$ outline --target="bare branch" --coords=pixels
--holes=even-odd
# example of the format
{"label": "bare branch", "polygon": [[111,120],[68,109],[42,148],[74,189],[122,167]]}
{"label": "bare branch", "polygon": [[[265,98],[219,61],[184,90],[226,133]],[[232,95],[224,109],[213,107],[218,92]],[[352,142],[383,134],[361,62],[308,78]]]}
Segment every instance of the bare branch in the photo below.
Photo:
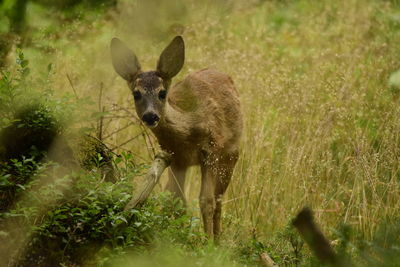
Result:
{"label": "bare branch", "polygon": [[138,137],[144,133],[142,132],[140,133],[139,134],[135,136],[120,144],[119,145],[112,148],[110,149],[113,151],[125,145]]}
{"label": "bare branch", "polygon": [[[103,86],[103,82],[101,82],[100,85],[99,95],[98,104],[99,112],[105,112],[105,109],[102,105]],[[98,122],[98,138],[99,140],[103,140],[103,136],[102,138],[103,132],[103,115],[101,115]]]}
{"label": "bare branch", "polygon": [[68,73],[66,75],[70,85],[77,100],[78,98],[79,100],[78,94],[77,96],[76,90]]}
{"label": "bare branch", "polygon": [[133,108],[132,111],[127,108],[120,105],[116,103],[114,103],[113,106],[118,107],[120,108],[117,110],[112,110],[115,111],[121,111],[121,110],[128,114],[130,116],[125,116],[128,117],[132,118],[134,119],[139,122],[140,122],[139,118],[137,116],[133,111]]}
{"label": "bare branch", "polygon": [[114,135],[131,126],[135,124],[131,122],[132,123],[129,123],[126,125],[118,129],[107,135],[102,138],[105,139],[106,139]]}
{"label": "bare branch", "polygon": [[164,170],[170,165],[171,161],[171,154],[162,150],[161,152],[156,155],[151,167],[145,176],[145,183],[138,187],[138,189],[133,194],[133,198],[129,201],[124,210],[128,210],[134,208],[143,204],[150,194],[159,180]]}

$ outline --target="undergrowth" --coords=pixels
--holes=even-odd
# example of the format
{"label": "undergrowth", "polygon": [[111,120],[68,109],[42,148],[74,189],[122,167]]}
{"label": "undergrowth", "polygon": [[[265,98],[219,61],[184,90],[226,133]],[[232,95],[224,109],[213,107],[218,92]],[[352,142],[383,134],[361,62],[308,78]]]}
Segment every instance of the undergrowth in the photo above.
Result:
{"label": "undergrowth", "polygon": [[[8,61],[18,60],[2,70],[0,82],[0,130],[19,125],[18,116],[23,107],[40,107],[38,126],[56,121],[56,132],[66,132],[74,150],[80,146],[75,137],[83,133],[90,133],[102,139],[112,150],[112,163],[118,176],[115,183],[106,182],[98,169],[104,156],[93,149],[97,157],[83,161],[90,165],[85,171],[73,172],[59,163],[39,160],[37,155],[28,154],[2,164],[0,174],[2,197],[15,199],[0,215],[5,227],[0,230],[0,237],[15,243],[0,243],[3,252],[26,263],[51,261],[55,264],[112,265],[211,265],[258,265],[260,254],[266,252],[281,266],[319,266],[318,262],[290,225],[290,221],[305,204],[315,210],[315,218],[339,255],[356,266],[398,266],[399,248],[398,219],[400,135],[399,104],[400,7],[398,1],[225,1],[184,2],[151,1],[138,5],[139,1],[120,0],[95,9],[88,9],[85,1],[71,9],[47,8],[38,1],[29,3],[27,14],[28,28],[20,49],[8,54]],[[109,57],[109,42],[114,35],[125,40],[139,56],[144,69],[153,68],[161,48],[176,34],[183,34],[187,50],[185,66],[174,82],[180,80],[188,73],[207,67],[217,68],[232,77],[240,94],[245,122],[240,158],[231,183],[223,200],[223,232],[219,246],[209,244],[202,234],[197,198],[200,185],[199,172],[191,169],[185,193],[190,201],[186,214],[179,204],[157,190],[146,206],[139,210],[122,211],[132,189],[130,183],[143,173],[157,150],[153,136],[136,121],[130,93],[124,81],[115,77]],[[6,17],[0,17],[0,32],[4,32]],[[5,158],[4,149],[0,147],[0,158]]]}

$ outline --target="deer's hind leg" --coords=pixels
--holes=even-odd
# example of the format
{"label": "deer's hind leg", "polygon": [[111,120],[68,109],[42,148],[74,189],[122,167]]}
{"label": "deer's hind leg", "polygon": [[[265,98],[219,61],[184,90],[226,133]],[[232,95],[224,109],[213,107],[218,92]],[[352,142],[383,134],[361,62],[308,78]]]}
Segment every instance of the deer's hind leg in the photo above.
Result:
{"label": "deer's hind leg", "polygon": [[216,205],[215,194],[214,195],[215,187],[215,172],[213,166],[205,162],[201,164],[201,172],[202,176],[200,194],[199,200],[200,204],[201,214],[202,214],[204,230],[208,237],[213,237],[213,217]]}
{"label": "deer's hind leg", "polygon": [[215,189],[215,194],[216,204],[214,213],[213,218],[213,228],[214,238],[218,240],[221,230],[221,217],[222,201],[222,197],[226,190],[231,180],[231,179],[235,165],[238,159],[238,151],[227,156],[221,157],[217,164],[216,168],[217,172],[216,178],[217,178]]}

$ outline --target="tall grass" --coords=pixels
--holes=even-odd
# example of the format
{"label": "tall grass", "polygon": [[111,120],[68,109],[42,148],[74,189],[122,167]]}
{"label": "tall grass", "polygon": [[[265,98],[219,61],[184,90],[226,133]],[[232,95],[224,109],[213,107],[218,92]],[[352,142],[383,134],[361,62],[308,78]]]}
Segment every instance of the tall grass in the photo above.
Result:
{"label": "tall grass", "polygon": [[[233,78],[240,93],[245,122],[240,158],[227,193],[224,197],[223,218],[223,240],[228,243],[247,238],[250,232],[267,240],[283,228],[303,205],[311,206],[316,212],[317,219],[327,233],[332,234],[332,229],[343,223],[351,225],[364,239],[371,239],[381,221],[394,221],[400,212],[399,198],[400,114],[398,92],[390,89],[387,83],[390,74],[400,68],[400,8],[396,1],[351,0],[329,1],[299,1],[230,2],[226,5],[218,5],[211,2],[196,3],[191,1],[181,5],[171,5],[161,1],[159,6],[144,6],[135,1],[120,1],[118,11],[111,12],[107,19],[92,20],[89,25],[85,22],[75,22],[56,34],[48,31],[43,18],[32,18],[32,26],[41,29],[35,40],[47,42],[53,56],[44,58],[37,48],[26,51],[33,65],[44,66],[51,62],[55,65],[54,85],[61,93],[72,92],[71,82],[79,97],[92,96],[95,101],[102,86],[104,103],[108,111],[122,106],[134,113],[132,97],[126,85],[113,71],[108,54],[110,37],[117,36],[126,41],[136,52],[145,69],[153,69],[160,52],[174,34],[169,25],[179,23],[185,26],[184,36],[187,49],[187,59],[183,70],[175,80],[179,80],[192,71],[207,67],[213,67],[227,73]],[[136,161],[150,161],[152,154],[148,137],[140,134],[143,130],[137,123],[105,140],[112,146],[118,146],[138,134],[137,138],[120,147],[118,151],[129,150],[138,156]],[[198,170],[192,170],[186,190],[190,202],[196,208],[200,182]],[[107,133],[130,123],[131,118],[116,118],[107,122]],[[32,4],[31,8],[42,9]]]}

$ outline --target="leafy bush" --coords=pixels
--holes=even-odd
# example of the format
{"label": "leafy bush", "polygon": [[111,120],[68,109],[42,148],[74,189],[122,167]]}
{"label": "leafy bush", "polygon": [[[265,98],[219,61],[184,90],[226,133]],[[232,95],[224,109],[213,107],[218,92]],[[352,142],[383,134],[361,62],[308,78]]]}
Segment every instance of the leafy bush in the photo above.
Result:
{"label": "leafy bush", "polygon": [[[47,212],[41,223],[34,227],[33,236],[27,253],[21,263],[25,265],[50,265],[54,263],[82,263],[92,258],[102,247],[102,259],[112,257],[115,252],[119,255],[126,252],[126,249],[133,249],[137,250],[150,245],[152,240],[157,236],[170,232],[179,233],[181,238],[188,239],[190,226],[190,218],[183,215],[183,206],[171,199],[169,195],[163,194],[150,199],[146,206],[139,210],[123,211],[124,206],[130,198],[131,185],[126,179],[115,184],[109,183],[101,183],[99,178],[89,174],[83,174],[75,178],[75,186],[64,194],[69,198],[60,200],[60,205]],[[53,192],[49,197],[57,193]]]}
{"label": "leafy bush", "polygon": [[0,113],[2,114],[0,122],[0,200],[1,198],[0,210],[4,210],[8,209],[25,185],[34,175],[39,163],[47,153],[56,138],[61,134],[62,128],[61,124],[53,115],[53,108],[44,101],[39,101],[31,92],[28,85],[29,81],[28,77],[29,73],[28,60],[25,59],[23,53],[19,51],[19,56],[17,61],[19,75],[15,78],[9,73],[3,72],[0,78]]}
{"label": "leafy bush", "polygon": [[[64,176],[51,183],[40,187],[36,190],[27,192],[28,196],[24,201],[20,201],[14,210],[0,214],[0,223],[4,223],[10,220],[14,221],[15,225],[28,225],[31,229],[31,237],[25,253],[19,259],[19,265],[52,266],[62,263],[69,264],[79,264],[89,261],[106,262],[129,251],[139,251],[149,247],[154,239],[166,238],[175,242],[184,243],[188,246],[200,242],[203,234],[199,234],[199,223],[186,216],[183,205],[168,194],[160,194],[150,199],[142,209],[122,210],[131,196],[132,185],[129,179],[121,179],[115,184],[102,181],[101,176],[95,172],[83,172]],[[8,238],[20,230],[16,227],[2,233]],[[45,176],[48,175],[48,170],[62,168],[56,164],[47,165],[47,171],[41,174]],[[50,208],[42,213],[37,211],[46,206]],[[35,187],[35,180],[25,187]],[[99,250],[101,256],[95,257]],[[13,245],[8,242],[9,247]]]}
{"label": "leafy bush", "polygon": [[39,161],[43,156],[43,152],[48,151],[55,138],[61,133],[61,127],[54,118],[49,108],[40,104],[24,107],[13,119],[13,123],[9,126],[3,129],[2,130],[0,136],[0,143],[3,148],[3,156],[6,161],[10,159],[20,159],[23,157],[34,157]]}

